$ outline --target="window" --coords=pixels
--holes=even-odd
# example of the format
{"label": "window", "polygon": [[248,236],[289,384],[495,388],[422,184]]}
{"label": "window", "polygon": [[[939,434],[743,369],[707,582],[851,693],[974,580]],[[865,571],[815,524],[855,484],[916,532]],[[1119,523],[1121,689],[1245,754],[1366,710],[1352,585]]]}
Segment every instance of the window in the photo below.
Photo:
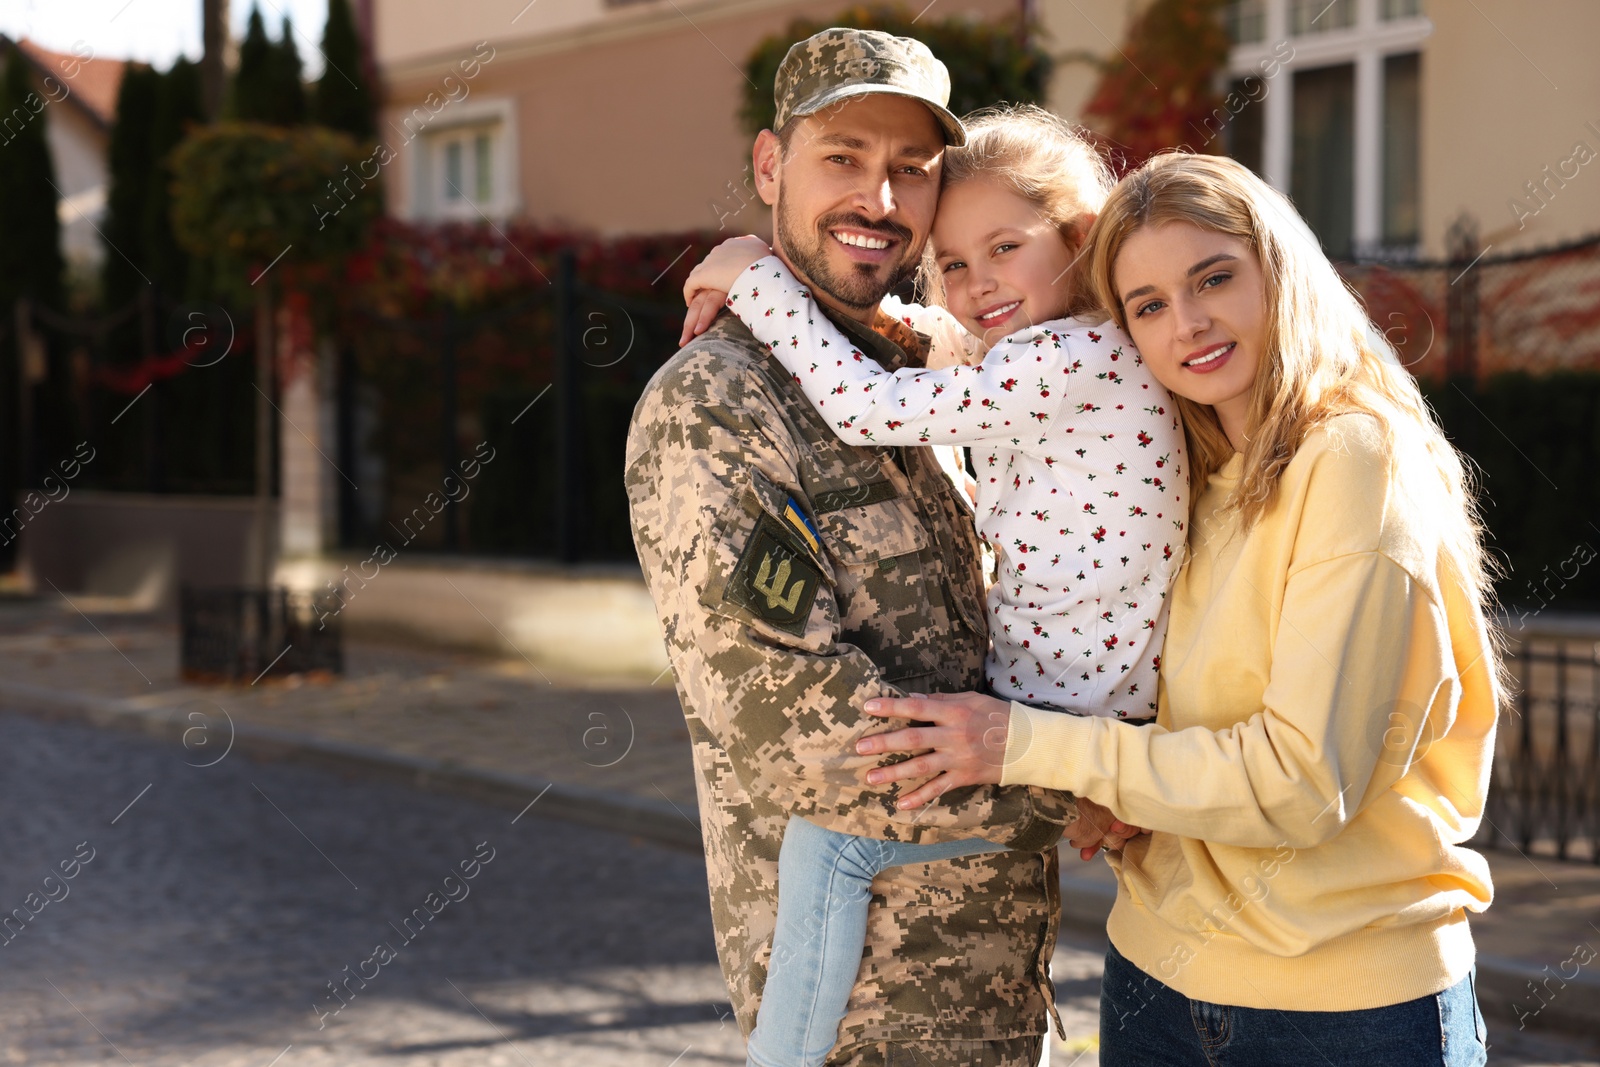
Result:
{"label": "window", "polygon": [[1233,115],[1224,140],[1229,153],[1290,196],[1330,256],[1415,256],[1420,239],[1420,198],[1421,46],[1432,30],[1420,0],[1239,0],[1225,8],[1225,21],[1234,42],[1227,79],[1218,87],[1248,97],[1252,103]]}
{"label": "window", "polygon": [[1293,73],[1293,105],[1290,196],[1330,257],[1347,258],[1352,251],[1354,191],[1353,127],[1354,123],[1355,69],[1353,63]]}
{"label": "window", "polygon": [[1420,86],[1420,55],[1413,53],[1389,56],[1385,60],[1383,104],[1384,108],[1383,189],[1383,239],[1386,246],[1416,245],[1420,240],[1419,196]]}
{"label": "window", "polygon": [[1291,35],[1302,35],[1348,28],[1356,24],[1357,6],[1356,0],[1290,0],[1290,14],[1289,23]]}
{"label": "window", "polygon": [[433,135],[432,144],[440,169],[437,189],[440,201],[449,208],[466,207],[469,214],[475,214],[468,205],[476,205],[480,208],[493,203],[494,175],[494,157],[493,146],[497,131],[490,129],[452,130]]}
{"label": "window", "polygon": [[1231,39],[1235,44],[1259,42],[1265,38],[1265,0],[1233,0],[1225,10],[1226,25]]}
{"label": "window", "polygon": [[1232,157],[1259,175],[1262,171],[1263,108],[1254,96],[1260,92],[1258,79],[1235,79],[1230,85],[1230,91],[1236,99],[1249,100],[1233,117],[1228,127],[1225,151]]}
{"label": "window", "polygon": [[1380,12],[1381,17],[1384,21],[1421,16],[1422,12],[1421,0],[1382,0]]}
{"label": "window", "polygon": [[517,210],[516,152],[514,111],[510,100],[468,100],[453,102],[420,131],[411,174],[413,182],[409,208],[411,218],[475,220],[505,218]]}

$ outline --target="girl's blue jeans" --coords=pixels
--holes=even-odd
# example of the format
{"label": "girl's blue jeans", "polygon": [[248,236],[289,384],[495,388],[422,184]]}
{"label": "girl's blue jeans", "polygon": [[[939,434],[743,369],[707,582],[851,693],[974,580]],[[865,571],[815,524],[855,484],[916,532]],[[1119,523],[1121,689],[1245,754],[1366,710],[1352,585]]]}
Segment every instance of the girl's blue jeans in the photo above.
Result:
{"label": "girl's blue jeans", "polygon": [[858,837],[822,828],[797,816],[789,818],[779,859],[779,900],[771,959],[756,1026],[746,1047],[750,1067],[820,1067],[834,1044],[863,955],[872,880],[886,868],[1006,850],[1003,846],[979,839],[925,844],[911,844]]}

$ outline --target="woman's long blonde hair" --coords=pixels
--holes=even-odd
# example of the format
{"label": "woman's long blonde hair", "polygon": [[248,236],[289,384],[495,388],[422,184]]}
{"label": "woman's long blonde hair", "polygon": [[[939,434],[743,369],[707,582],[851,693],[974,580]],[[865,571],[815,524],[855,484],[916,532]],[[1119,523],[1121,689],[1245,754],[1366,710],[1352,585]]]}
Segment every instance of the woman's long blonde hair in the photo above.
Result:
{"label": "woman's long blonde hair", "polygon": [[[1484,610],[1492,601],[1493,559],[1486,554],[1471,475],[1437,423],[1410,373],[1405,370],[1289,202],[1245,167],[1224,157],[1173,152],[1156,156],[1121,181],[1108,198],[1090,233],[1086,262],[1089,287],[1121,328],[1128,330],[1127,311],[1115,292],[1113,269],[1126,239],[1141,229],[1177,221],[1244,240],[1258,256],[1264,276],[1267,309],[1264,346],[1246,417],[1242,476],[1228,503],[1240,512],[1242,528],[1248,529],[1267,507],[1281,475],[1310,430],[1339,414],[1368,413],[1383,427],[1396,488],[1441,532],[1441,559]],[[1186,431],[1194,492],[1235,453],[1212,407],[1175,396]]]}
{"label": "woman's long blonde hair", "polygon": [[[978,178],[996,181],[1031,203],[1060,232],[1070,249],[1079,250],[1111,190],[1114,177],[1082,128],[1033,104],[987,107],[962,118],[968,135],[965,145],[945,150],[941,185],[944,190]],[[925,250],[917,278],[925,303],[945,305],[946,301],[941,273],[931,243]],[[1070,286],[1068,312],[1075,314],[1093,309],[1094,300],[1080,280],[1083,272],[1074,270],[1062,284]]]}

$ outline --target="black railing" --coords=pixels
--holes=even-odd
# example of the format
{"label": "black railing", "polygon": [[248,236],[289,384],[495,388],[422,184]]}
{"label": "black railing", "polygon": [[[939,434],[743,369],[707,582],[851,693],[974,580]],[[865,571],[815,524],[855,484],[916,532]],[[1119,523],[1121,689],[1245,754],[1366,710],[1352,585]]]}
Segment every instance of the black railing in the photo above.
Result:
{"label": "black railing", "polygon": [[1502,712],[1486,817],[1475,843],[1485,847],[1513,847],[1525,852],[1600,863],[1600,644],[1528,639],[1509,657],[1518,690]]}
{"label": "black railing", "polygon": [[[379,541],[404,549],[414,537],[406,518],[481,440],[496,458],[484,464],[462,500],[443,503],[438,521],[414,536],[424,551],[553,560],[561,563],[629,561],[633,553],[621,475],[626,432],[633,408],[650,374],[674,351],[685,308],[663,292],[657,301],[614,293],[583,281],[571,249],[558,253],[550,282],[501,307],[465,314],[448,305],[429,316],[397,317],[362,308],[351,313],[358,324],[352,377],[361,377],[377,398],[379,408],[369,442],[385,473],[374,481],[369,510],[359,513],[350,492],[340,538],[347,547],[371,549]],[[343,470],[363,466],[354,453],[335,457]],[[353,433],[341,447],[355,448]]]}
{"label": "black railing", "polygon": [[340,604],[335,595],[292,593],[285,589],[203,588],[180,589],[180,668],[184,679],[203,682],[238,681],[253,683],[262,677],[320,673],[340,674],[343,668],[341,632],[337,618]]}

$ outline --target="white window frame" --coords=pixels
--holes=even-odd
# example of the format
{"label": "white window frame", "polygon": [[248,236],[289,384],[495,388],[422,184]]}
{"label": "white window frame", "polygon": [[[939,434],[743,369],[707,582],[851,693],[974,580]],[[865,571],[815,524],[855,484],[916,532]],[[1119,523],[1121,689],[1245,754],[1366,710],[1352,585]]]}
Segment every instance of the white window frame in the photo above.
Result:
{"label": "white window frame", "polygon": [[[470,99],[450,103],[417,134],[420,150],[413,155],[411,218],[419,220],[481,220],[484,216],[499,221],[515,215],[521,208],[516,166],[518,157],[514,101],[508,98],[476,100]],[[472,133],[483,129],[491,133],[491,199],[483,204],[471,199],[475,189],[463,189],[463,199],[447,200],[441,179],[444,141],[465,135],[470,150]]]}
{"label": "white window frame", "polygon": [[1387,56],[1420,52],[1434,26],[1425,15],[1388,20],[1380,19],[1380,0],[1356,0],[1356,22],[1351,27],[1294,35],[1289,34],[1289,0],[1261,0],[1266,11],[1263,41],[1232,46],[1229,62],[1229,78],[1257,76],[1280,58],[1274,52],[1286,40],[1293,49],[1293,56],[1273,78],[1262,100],[1262,178],[1279,191],[1289,193],[1292,160],[1293,72],[1353,63],[1355,82],[1353,165],[1354,175],[1353,246],[1363,254],[1383,246],[1383,174],[1382,159],[1384,63]]}

